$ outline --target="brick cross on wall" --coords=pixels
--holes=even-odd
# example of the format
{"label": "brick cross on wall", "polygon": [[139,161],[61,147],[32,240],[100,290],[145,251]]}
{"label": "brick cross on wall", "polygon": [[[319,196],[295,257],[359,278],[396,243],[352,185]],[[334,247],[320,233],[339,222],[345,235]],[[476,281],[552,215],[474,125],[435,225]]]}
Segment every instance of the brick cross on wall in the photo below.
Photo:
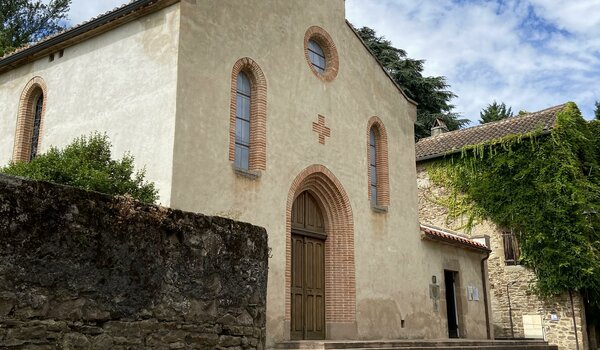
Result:
{"label": "brick cross on wall", "polygon": [[325,117],[321,115],[318,115],[318,122],[313,122],[313,126],[312,129],[313,131],[318,133],[319,137],[319,143],[321,144],[325,144],[325,137],[330,137],[331,133],[331,131],[329,127],[325,126]]}

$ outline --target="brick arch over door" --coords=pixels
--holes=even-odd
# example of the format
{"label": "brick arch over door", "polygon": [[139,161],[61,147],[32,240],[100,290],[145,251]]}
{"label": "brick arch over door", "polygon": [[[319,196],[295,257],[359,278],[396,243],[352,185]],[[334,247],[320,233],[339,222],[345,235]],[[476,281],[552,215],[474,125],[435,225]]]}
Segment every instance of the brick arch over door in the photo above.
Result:
{"label": "brick arch over door", "polygon": [[238,60],[233,67],[231,77],[231,81],[230,124],[229,161],[235,161],[235,153],[236,123],[237,95],[237,78],[240,72],[244,72],[250,80],[251,97],[250,104],[250,141],[249,170],[266,170],[266,130],[267,108],[267,80],[260,67],[254,60],[248,57],[245,57]]}
{"label": "brick arch over door", "polygon": [[325,242],[325,281],[326,323],[354,323],[356,319],[356,296],[353,215],[348,197],[341,184],[329,169],[321,165],[312,165],[301,172],[293,182],[289,191],[287,200],[286,221],[286,320],[290,321],[291,315],[291,231],[291,212],[295,198],[304,191],[309,191],[319,203],[323,211],[327,238]]}
{"label": "brick arch over door", "polygon": [[35,105],[40,95],[43,95],[43,99],[38,141],[37,143],[38,149],[41,142],[41,136],[43,128],[47,101],[47,87],[43,79],[39,76],[31,79],[24,88],[20,98],[18,112],[12,161],[30,161],[30,156],[34,125],[35,109]]}

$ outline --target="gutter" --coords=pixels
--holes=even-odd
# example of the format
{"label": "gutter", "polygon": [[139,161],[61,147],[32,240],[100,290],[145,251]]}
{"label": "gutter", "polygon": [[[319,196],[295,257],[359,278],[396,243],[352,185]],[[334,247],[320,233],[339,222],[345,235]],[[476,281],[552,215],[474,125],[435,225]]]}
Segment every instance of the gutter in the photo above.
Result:
{"label": "gutter", "polygon": [[486,262],[489,258],[491,252],[487,252],[485,256],[481,261],[482,286],[484,299],[485,316],[486,322],[486,329],[487,339],[492,339],[491,334],[490,325],[490,318],[489,311],[487,287],[486,268]]}
{"label": "gutter", "polygon": [[[72,39],[92,31],[126,16],[143,8],[162,2],[162,0],[138,0],[99,17],[88,22],[67,30],[55,36],[40,42],[6,57],[0,60],[0,72],[4,71],[8,68],[17,66],[19,62],[46,50],[50,49]],[[164,1],[165,7],[179,1],[180,0],[172,0],[170,1]]]}

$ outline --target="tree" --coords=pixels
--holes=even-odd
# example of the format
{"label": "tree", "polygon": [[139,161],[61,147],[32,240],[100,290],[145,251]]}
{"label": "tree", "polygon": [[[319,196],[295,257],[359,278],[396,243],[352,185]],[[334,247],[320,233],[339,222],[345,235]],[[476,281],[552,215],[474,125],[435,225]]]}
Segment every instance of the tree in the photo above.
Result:
{"label": "tree", "polygon": [[480,113],[480,118],[479,123],[483,124],[486,123],[497,121],[507,118],[514,117],[511,107],[506,107],[505,103],[498,104],[495,100],[492,104],[490,104],[484,109]]}
{"label": "tree", "polygon": [[52,0],[48,1],[36,0],[2,0],[0,3],[0,57],[5,55],[26,44],[37,41],[47,36],[64,29],[64,22],[67,18],[67,12],[69,11],[71,0]]}
{"label": "tree", "polygon": [[595,112],[595,118],[596,120],[600,120],[600,102],[596,100],[595,105],[596,108],[594,114]]}
{"label": "tree", "polygon": [[30,162],[20,162],[12,163],[0,170],[0,172],[10,175],[26,177],[32,179],[52,182],[63,184],[113,195],[130,195],[141,202],[151,203],[158,199],[158,194],[153,183],[144,181],[145,171],[141,170],[134,173],[134,158],[127,153],[121,160],[112,160],[111,155],[111,143],[105,134],[94,133],[87,137],[83,136],[76,139],[62,150],[55,147],[51,148],[47,153],[37,156]]}
{"label": "tree", "polygon": [[454,106],[451,101],[456,95],[450,91],[445,76],[422,76],[425,60],[412,59],[407,57],[406,51],[394,47],[389,40],[377,35],[373,28],[363,27],[355,30],[387,71],[408,97],[414,100],[419,104],[417,112],[417,121],[415,125],[415,138],[418,139],[429,136],[431,128],[436,119],[442,119],[450,130],[456,130],[468,124],[469,119],[460,119],[458,114],[453,112]]}

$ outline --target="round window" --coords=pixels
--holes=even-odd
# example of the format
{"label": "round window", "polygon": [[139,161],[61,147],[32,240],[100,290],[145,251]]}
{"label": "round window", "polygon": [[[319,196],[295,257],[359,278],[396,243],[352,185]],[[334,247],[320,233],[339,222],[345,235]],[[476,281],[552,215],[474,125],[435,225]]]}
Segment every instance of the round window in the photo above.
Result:
{"label": "round window", "polygon": [[308,29],[305,35],[305,55],[310,68],[316,76],[325,81],[332,81],[336,76],[338,71],[339,61],[336,47],[328,33],[320,27],[314,26]]}

